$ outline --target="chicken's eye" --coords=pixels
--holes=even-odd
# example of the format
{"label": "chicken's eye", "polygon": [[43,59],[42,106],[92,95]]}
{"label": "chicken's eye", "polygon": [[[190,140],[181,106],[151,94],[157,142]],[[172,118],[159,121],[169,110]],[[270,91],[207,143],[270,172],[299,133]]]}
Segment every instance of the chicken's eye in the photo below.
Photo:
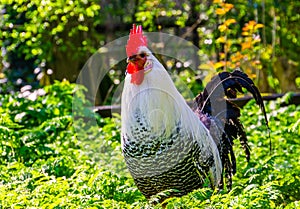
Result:
{"label": "chicken's eye", "polygon": [[142,58],[146,57],[146,53],[141,53],[140,56]]}

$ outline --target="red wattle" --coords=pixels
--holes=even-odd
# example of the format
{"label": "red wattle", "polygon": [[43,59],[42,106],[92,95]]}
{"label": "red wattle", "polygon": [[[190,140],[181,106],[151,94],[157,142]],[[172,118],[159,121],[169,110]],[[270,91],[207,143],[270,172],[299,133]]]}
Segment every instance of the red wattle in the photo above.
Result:
{"label": "red wattle", "polygon": [[131,62],[129,64],[128,62],[127,69],[127,73],[132,74],[138,71],[138,66],[135,64]]}
{"label": "red wattle", "polygon": [[143,82],[144,78],[144,71],[143,69],[139,69],[138,66],[133,63],[129,63],[127,67],[127,71],[130,75],[131,73],[131,83],[138,85],[139,85]]}
{"label": "red wattle", "polygon": [[132,74],[131,77],[131,83],[138,85],[139,85],[143,82],[144,78],[144,72],[141,70],[137,72]]}

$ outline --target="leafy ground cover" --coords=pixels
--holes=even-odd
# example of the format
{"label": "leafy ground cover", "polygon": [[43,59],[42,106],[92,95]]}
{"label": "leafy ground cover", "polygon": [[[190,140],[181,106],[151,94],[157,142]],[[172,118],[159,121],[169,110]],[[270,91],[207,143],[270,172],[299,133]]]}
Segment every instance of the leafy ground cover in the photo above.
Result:
{"label": "leafy ground cover", "polygon": [[[120,117],[110,118],[101,118],[85,107],[87,103],[83,95],[83,89],[64,81],[33,92],[27,91],[13,95],[1,95],[0,120],[0,208],[151,208],[162,208],[162,205],[153,205],[147,201],[137,189],[127,170],[121,153],[120,142]],[[300,208],[300,144],[300,106],[293,105],[281,107],[282,100],[267,103],[267,110],[270,121],[270,137],[259,110],[253,102],[249,102],[243,109],[242,120],[248,133],[251,149],[251,161],[247,163],[238,143],[236,143],[237,163],[237,173],[234,177],[233,189],[229,191],[216,192],[208,188],[199,189],[183,197],[168,199],[164,204],[165,208]],[[74,98],[79,105],[75,109],[71,106]],[[272,150],[270,153],[269,144],[271,138],[272,144]],[[85,111],[85,117],[76,114]]]}

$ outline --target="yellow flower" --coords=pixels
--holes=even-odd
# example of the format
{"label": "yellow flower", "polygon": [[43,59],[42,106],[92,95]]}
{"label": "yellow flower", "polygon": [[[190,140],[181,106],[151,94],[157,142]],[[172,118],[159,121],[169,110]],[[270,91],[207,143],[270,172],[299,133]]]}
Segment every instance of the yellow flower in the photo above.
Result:
{"label": "yellow flower", "polygon": [[243,55],[239,52],[237,52],[237,53],[231,56],[231,60],[233,63],[237,63],[237,62],[242,60],[243,59]]}
{"label": "yellow flower", "polygon": [[222,8],[217,8],[216,11],[217,16],[218,15],[222,15],[226,14],[226,11]]}
{"label": "yellow flower", "polygon": [[223,24],[218,27],[218,28],[220,32],[224,32],[227,28],[227,26]]}
{"label": "yellow flower", "polygon": [[228,11],[234,7],[234,5],[232,4],[227,3],[225,4],[224,5],[225,9]]}
{"label": "yellow flower", "polygon": [[219,37],[216,41],[218,43],[225,43],[226,42],[226,38],[223,36]]}
{"label": "yellow flower", "polygon": [[246,42],[241,43],[242,49],[243,50],[251,48],[251,42],[248,41]]}
{"label": "yellow flower", "polygon": [[215,4],[219,4],[223,3],[223,0],[214,0],[213,3]]}
{"label": "yellow flower", "polygon": [[217,8],[216,10],[216,14],[219,15],[223,15],[225,14],[233,8],[235,6],[232,4],[224,3],[220,3],[220,6],[223,8]]}
{"label": "yellow flower", "polygon": [[234,19],[229,19],[225,21],[224,24],[224,25],[228,26],[232,24],[232,23],[236,23],[236,20]]}

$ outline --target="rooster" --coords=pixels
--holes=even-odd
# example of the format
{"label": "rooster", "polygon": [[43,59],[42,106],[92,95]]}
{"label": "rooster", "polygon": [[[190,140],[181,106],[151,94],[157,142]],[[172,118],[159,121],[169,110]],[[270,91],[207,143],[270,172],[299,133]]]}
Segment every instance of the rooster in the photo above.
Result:
{"label": "rooster", "polygon": [[143,34],[141,26],[133,25],[126,47],[128,65],[124,85],[121,108],[122,124],[121,136],[122,152],[129,170],[137,186],[144,196],[148,198],[166,191],[169,195],[159,200],[173,196],[181,196],[206,185],[220,189],[224,188],[224,179],[227,188],[231,188],[233,174],[236,172],[236,161],[233,149],[233,140],[238,138],[245,152],[248,162],[250,158],[250,151],[244,129],[239,119],[240,111],[238,107],[225,98],[235,98],[238,91],[243,93],[242,88],[252,93],[263,113],[267,124],[267,120],[263,102],[258,89],[247,75],[237,69],[233,73],[221,72],[209,82],[203,92],[195,98],[196,107],[192,109],[177,90],[167,71],[147,47],[147,39]]}

